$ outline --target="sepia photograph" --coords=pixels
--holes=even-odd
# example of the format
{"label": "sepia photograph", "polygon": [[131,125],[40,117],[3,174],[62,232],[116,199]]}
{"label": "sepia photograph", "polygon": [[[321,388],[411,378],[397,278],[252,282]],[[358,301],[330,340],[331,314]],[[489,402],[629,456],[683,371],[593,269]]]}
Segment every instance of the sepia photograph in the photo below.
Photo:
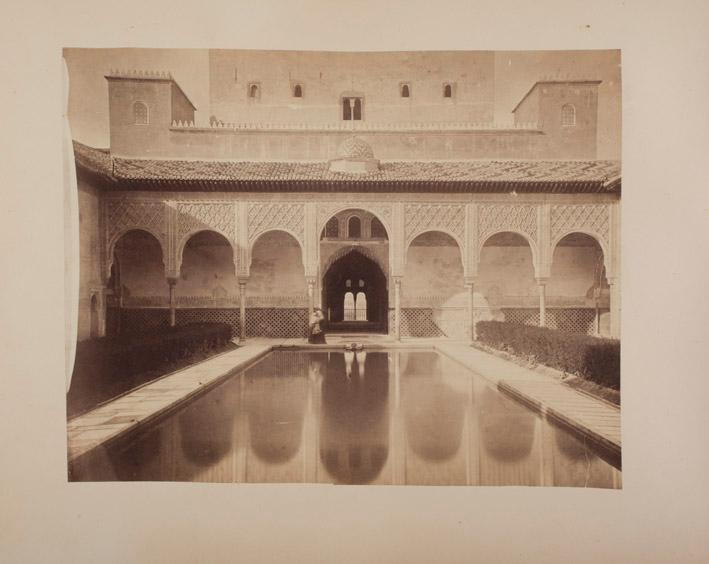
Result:
{"label": "sepia photograph", "polygon": [[709,233],[708,113],[709,7],[700,0],[598,0],[590,2],[489,0],[328,0],[54,2],[39,0],[5,5],[2,70],[0,277],[0,563],[75,564],[432,564],[702,564],[709,561],[708,327]]}
{"label": "sepia photograph", "polygon": [[65,49],[63,55],[68,91],[64,146],[69,216],[66,268],[73,281],[66,290],[68,369],[66,396],[68,481],[153,481],[388,485],[549,486],[621,489],[621,51],[322,51],[219,49]]}

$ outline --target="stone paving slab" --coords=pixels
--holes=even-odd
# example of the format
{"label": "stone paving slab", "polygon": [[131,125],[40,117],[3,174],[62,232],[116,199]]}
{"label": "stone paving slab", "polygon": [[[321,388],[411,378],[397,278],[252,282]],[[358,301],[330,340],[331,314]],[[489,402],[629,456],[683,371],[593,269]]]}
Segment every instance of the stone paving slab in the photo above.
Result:
{"label": "stone paving slab", "polygon": [[445,344],[434,347],[438,350],[494,383],[501,390],[517,398],[542,413],[563,422],[596,441],[617,454],[621,453],[621,413],[620,408],[609,403],[578,392],[566,386],[559,380],[551,376],[539,373],[472,347],[463,345]]}
{"label": "stone paving slab", "polygon": [[207,387],[244,368],[270,351],[274,345],[270,343],[250,343],[233,351],[224,353],[193,366],[181,370],[139,388],[85,414],[72,419],[67,423],[68,459],[71,461],[102,444],[139,426],[153,419],[166,410],[176,406]]}

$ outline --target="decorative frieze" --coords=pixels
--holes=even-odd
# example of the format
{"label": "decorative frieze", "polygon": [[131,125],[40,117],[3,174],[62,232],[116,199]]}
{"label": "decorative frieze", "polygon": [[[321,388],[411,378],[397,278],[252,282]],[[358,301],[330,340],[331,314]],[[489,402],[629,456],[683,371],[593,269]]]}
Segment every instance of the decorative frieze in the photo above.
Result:
{"label": "decorative frieze", "polygon": [[110,199],[105,202],[105,212],[104,220],[107,249],[113,244],[118,236],[131,229],[139,229],[147,231],[155,236],[165,249],[165,240],[167,232],[163,202],[120,199]]}
{"label": "decorative frieze", "polygon": [[404,214],[405,241],[407,246],[418,235],[427,231],[438,230],[452,234],[460,242],[464,241],[465,235],[465,204],[457,204],[413,203],[405,205]]}
{"label": "decorative frieze", "polygon": [[225,236],[230,241],[234,241],[236,232],[234,204],[230,202],[177,202],[178,213],[177,218],[177,238],[181,241],[189,235],[202,230],[214,230]]}
{"label": "decorative frieze", "polygon": [[610,224],[610,213],[608,204],[560,204],[551,206],[551,234],[552,242],[556,243],[565,235],[575,232],[583,232],[595,234],[600,237],[604,246],[608,248]]}
{"label": "decorative frieze", "polygon": [[248,233],[249,241],[253,242],[260,234],[272,229],[279,229],[291,232],[303,246],[304,240],[304,226],[305,204],[294,202],[249,202],[248,207]]}
{"label": "decorative frieze", "polygon": [[511,231],[526,234],[532,241],[537,242],[537,206],[526,204],[481,204],[479,208],[479,240],[481,244],[490,236],[499,232]]}

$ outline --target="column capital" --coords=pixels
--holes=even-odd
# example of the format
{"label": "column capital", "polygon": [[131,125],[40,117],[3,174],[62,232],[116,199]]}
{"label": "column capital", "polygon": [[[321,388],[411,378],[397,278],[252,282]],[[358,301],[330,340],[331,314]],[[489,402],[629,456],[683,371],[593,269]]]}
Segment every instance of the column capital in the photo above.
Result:
{"label": "column capital", "polygon": [[165,277],[169,286],[174,286],[178,283],[179,279],[179,275],[177,276],[173,275],[169,275]]}
{"label": "column capital", "polygon": [[535,279],[538,285],[543,286],[547,285],[550,279],[550,277],[535,277]]}
{"label": "column capital", "polygon": [[246,285],[248,282],[250,278],[249,276],[238,276],[237,279],[238,284],[241,286]]}
{"label": "column capital", "polygon": [[478,280],[478,276],[464,276],[464,284],[467,288],[467,286],[472,286],[476,284]]}

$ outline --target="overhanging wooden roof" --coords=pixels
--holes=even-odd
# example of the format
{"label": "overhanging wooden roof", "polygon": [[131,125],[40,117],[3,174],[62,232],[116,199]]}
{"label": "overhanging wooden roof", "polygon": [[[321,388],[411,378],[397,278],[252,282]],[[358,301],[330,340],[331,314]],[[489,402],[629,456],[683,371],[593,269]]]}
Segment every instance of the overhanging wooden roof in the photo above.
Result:
{"label": "overhanging wooden roof", "polygon": [[586,161],[520,160],[422,161],[400,161],[382,162],[379,171],[365,174],[351,174],[331,171],[327,162],[266,162],[113,158],[107,150],[96,149],[74,142],[77,166],[102,180],[105,188],[125,190],[266,191],[361,191],[390,192],[413,191],[440,192],[500,192],[507,191],[528,192],[585,193],[597,192],[612,193],[620,191],[620,162],[600,160]]}

